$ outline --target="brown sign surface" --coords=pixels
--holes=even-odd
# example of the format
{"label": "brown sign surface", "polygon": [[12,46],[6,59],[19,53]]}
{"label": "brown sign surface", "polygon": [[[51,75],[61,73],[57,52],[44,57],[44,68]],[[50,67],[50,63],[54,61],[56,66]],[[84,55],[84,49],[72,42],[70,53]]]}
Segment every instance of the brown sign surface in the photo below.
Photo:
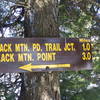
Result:
{"label": "brown sign surface", "polygon": [[73,70],[87,69],[91,69],[91,61],[92,57],[91,52],[91,47],[90,40],[88,39],[69,38],[5,38],[1,38],[0,41],[0,72],[17,72],[36,71],[50,71],[50,70],[54,71]]}

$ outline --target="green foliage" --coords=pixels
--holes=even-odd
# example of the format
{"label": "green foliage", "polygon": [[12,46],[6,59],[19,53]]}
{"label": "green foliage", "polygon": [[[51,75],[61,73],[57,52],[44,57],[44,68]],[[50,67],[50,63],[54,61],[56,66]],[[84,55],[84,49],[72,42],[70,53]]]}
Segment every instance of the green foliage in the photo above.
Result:
{"label": "green foliage", "polygon": [[[75,37],[73,38],[78,37],[89,37],[95,34],[93,32],[97,30],[93,29],[93,25],[94,26],[96,22],[93,18],[94,18],[93,14],[91,14],[90,7],[91,9],[92,5],[91,3],[87,3],[86,8],[88,9],[82,9],[82,5],[80,5],[75,1],[76,2],[72,1],[74,2],[68,0],[68,1],[63,2],[59,7],[60,11],[59,16],[59,23],[61,27],[60,30],[64,37],[66,36],[67,37]],[[98,34],[97,31],[96,33]]]}
{"label": "green foliage", "polygon": [[[95,100],[99,100],[100,96],[99,93],[100,95],[100,90],[99,83],[100,85],[99,80],[100,82],[99,75],[98,77],[99,72],[97,73],[98,72],[88,71],[80,71],[76,72],[72,71],[66,71],[68,72],[61,73],[61,79],[63,79],[59,82],[61,82],[60,86],[61,84],[61,90],[62,100],[90,100],[88,99]],[[91,86],[92,83],[94,86]],[[65,99],[66,98],[68,99]]]}
{"label": "green foliage", "polygon": [[[99,100],[100,98],[100,82],[99,84],[100,78],[100,42],[100,26],[98,20],[100,21],[100,20],[97,15],[97,12],[99,11],[95,11],[95,9],[92,4],[93,3],[86,1],[88,0],[83,0],[79,1],[79,2],[75,0],[75,1],[70,0],[66,0],[62,2],[59,8],[60,9],[59,20],[61,36],[66,37],[79,37],[77,38],[84,37],[91,37],[92,41],[92,42],[94,45],[92,50],[93,54],[93,66],[94,72],[93,70],[89,71],[81,71],[77,72],[71,71],[67,71],[63,73],[61,73],[61,90],[62,100]],[[90,86],[92,87],[89,90],[88,87]],[[94,84],[94,86],[91,86],[92,85],[90,84]],[[99,8],[96,6],[95,6],[95,7]],[[87,4],[84,3],[86,2]],[[92,12],[91,10],[92,8]]]}
{"label": "green foliage", "polygon": [[0,98],[5,98],[5,100],[13,100],[15,97],[15,93],[14,92],[10,92],[8,89],[7,85],[5,85],[1,83],[0,84]]}

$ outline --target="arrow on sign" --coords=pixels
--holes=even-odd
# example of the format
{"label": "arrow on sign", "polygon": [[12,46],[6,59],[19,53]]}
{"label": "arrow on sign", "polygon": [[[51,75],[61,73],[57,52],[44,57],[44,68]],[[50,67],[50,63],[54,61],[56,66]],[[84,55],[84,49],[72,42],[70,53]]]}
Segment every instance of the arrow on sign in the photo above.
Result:
{"label": "arrow on sign", "polygon": [[42,68],[46,69],[49,68],[47,69],[52,68],[68,68],[72,66],[69,64],[60,64],[48,65],[32,65],[30,62],[30,64],[19,67],[19,69],[21,69],[32,72],[32,69],[41,69]]}

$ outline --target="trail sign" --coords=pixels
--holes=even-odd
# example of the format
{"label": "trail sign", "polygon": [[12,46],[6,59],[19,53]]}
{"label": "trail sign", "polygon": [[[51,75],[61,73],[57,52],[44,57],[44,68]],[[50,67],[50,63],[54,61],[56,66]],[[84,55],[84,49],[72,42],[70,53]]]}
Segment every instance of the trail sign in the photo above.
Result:
{"label": "trail sign", "polygon": [[1,38],[0,41],[0,72],[15,72],[38,71],[54,71],[71,70],[90,69],[91,69],[91,62],[92,58],[91,51],[91,44],[89,39],[85,39],[81,38],[80,39],[76,38],[5,38]]}

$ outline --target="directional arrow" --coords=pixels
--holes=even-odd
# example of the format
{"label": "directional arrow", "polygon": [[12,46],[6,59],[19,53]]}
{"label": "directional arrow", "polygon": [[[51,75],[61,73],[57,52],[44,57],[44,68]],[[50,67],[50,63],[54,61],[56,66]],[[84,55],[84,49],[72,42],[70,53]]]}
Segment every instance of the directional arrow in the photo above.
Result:
{"label": "directional arrow", "polygon": [[32,65],[30,62],[30,64],[19,67],[19,69],[20,69],[32,72],[32,69],[38,69],[45,68],[43,69],[50,68],[68,68],[72,66],[69,64],[60,64],[48,65]]}

